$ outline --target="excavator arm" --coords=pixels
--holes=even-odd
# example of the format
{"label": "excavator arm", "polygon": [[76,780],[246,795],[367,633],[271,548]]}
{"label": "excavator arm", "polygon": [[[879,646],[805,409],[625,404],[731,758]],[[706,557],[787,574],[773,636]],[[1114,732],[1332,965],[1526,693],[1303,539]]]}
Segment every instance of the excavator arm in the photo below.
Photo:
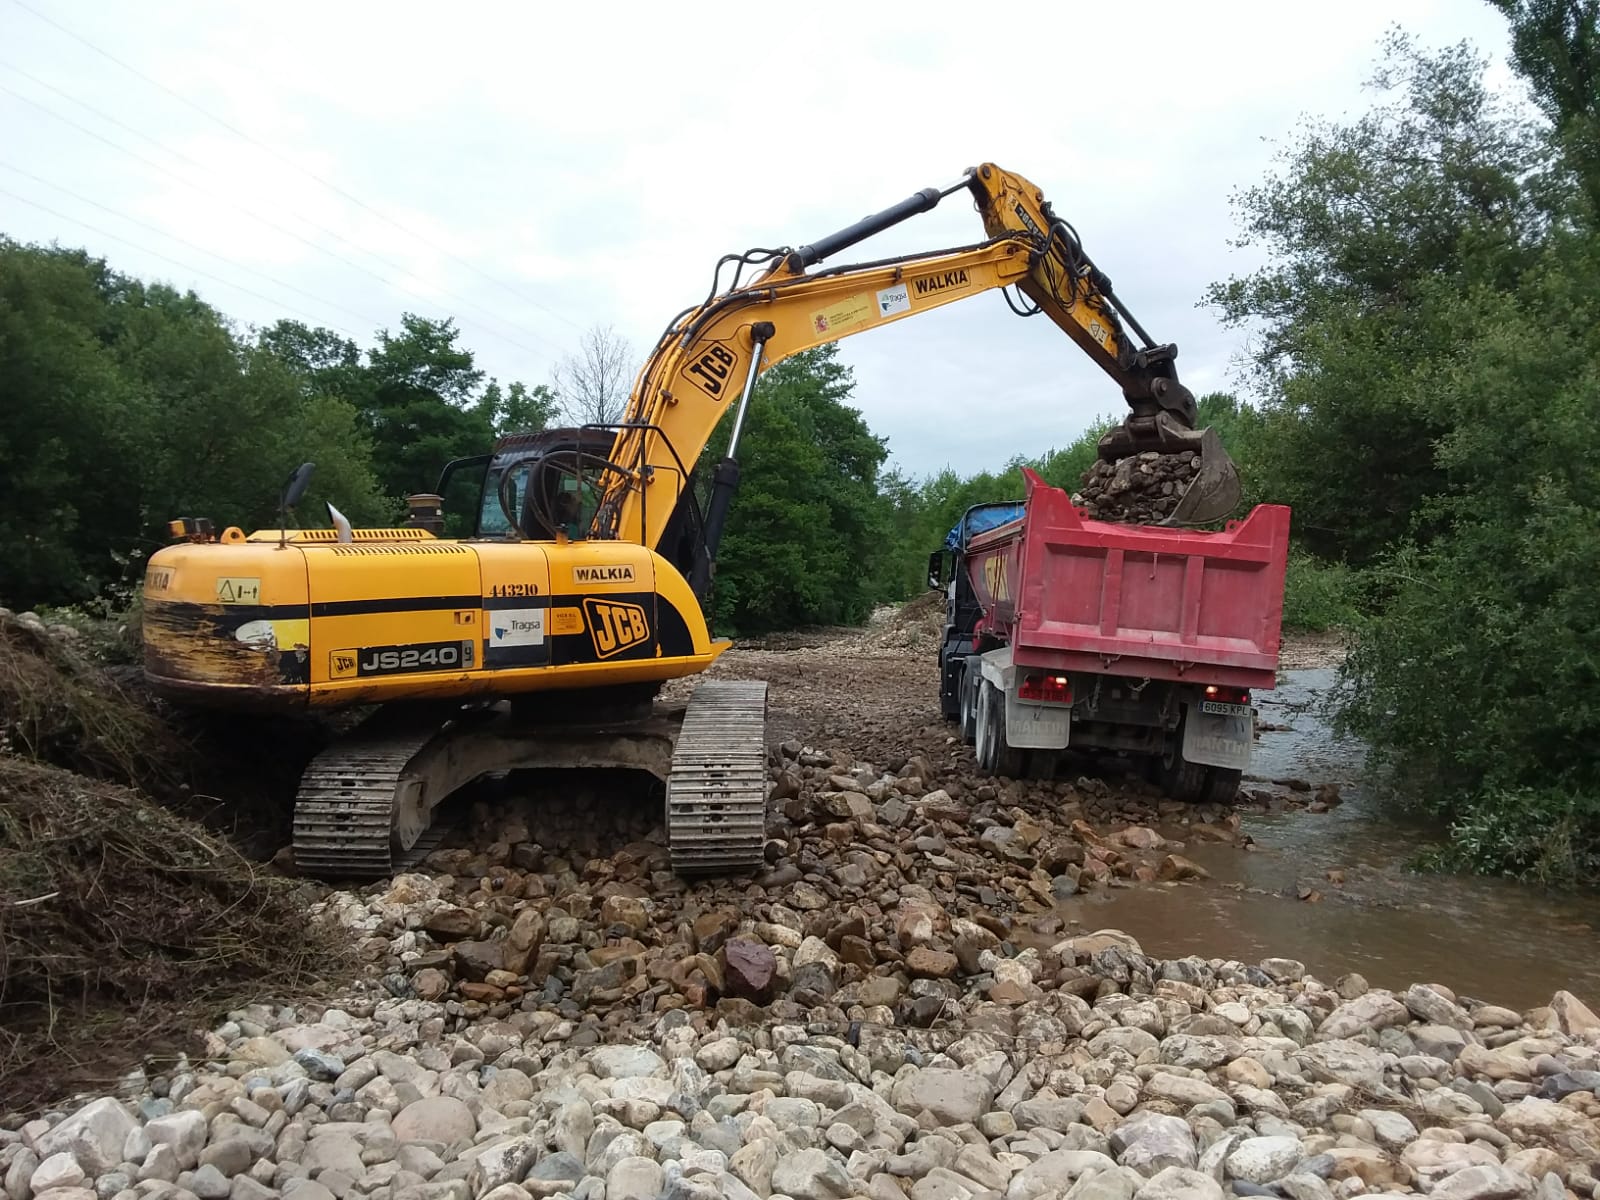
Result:
{"label": "excavator arm", "polygon": [[[1119,384],[1132,413],[1101,441],[1100,456],[1115,459],[1147,448],[1169,453],[1191,448],[1202,454],[1203,469],[1176,519],[1199,524],[1224,515],[1239,503],[1237,476],[1213,432],[1194,431],[1195,399],[1175,377],[1175,346],[1154,344],[1113,293],[1110,280],[1088,259],[1076,234],[1027,180],[986,163],[945,189],[928,189],[811,245],[724,258],[717,270],[736,263],[733,282],[674,319],[641,368],[609,457],[591,536],[627,539],[656,548],[689,482],[689,473],[718,423],[734,410],[728,455],[718,464],[705,524],[705,543],[714,557],[729,499],[738,481],[736,452],[750,395],[760,373],[795,353],[932,310],[977,294],[1014,285],[1032,306],[1012,307],[1024,315],[1045,314]],[[840,267],[820,266],[826,259],[964,190],[973,196],[989,237],[978,244]],[[740,285],[741,270],[757,262],[765,268],[755,279]],[[1127,334],[1130,327],[1143,344],[1135,346]]]}

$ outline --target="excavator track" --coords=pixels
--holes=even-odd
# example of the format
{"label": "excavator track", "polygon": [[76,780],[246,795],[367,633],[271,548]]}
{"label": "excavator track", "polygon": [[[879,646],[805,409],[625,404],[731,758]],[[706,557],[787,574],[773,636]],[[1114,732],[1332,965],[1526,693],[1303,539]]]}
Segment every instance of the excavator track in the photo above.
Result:
{"label": "excavator track", "polygon": [[768,685],[764,682],[706,680],[698,684],[687,709],[673,755],[667,786],[667,827],[673,871],[681,875],[736,873],[758,867],[763,861],[767,791],[765,729]]}
{"label": "excavator track", "polygon": [[408,848],[397,834],[396,811],[405,790],[419,786],[421,781],[406,777],[406,765],[424,748],[438,730],[432,729],[380,736],[366,736],[332,746],[316,756],[302,777],[293,810],[293,856],[297,873],[324,879],[383,878],[418,863],[442,841],[446,826],[426,827]]}

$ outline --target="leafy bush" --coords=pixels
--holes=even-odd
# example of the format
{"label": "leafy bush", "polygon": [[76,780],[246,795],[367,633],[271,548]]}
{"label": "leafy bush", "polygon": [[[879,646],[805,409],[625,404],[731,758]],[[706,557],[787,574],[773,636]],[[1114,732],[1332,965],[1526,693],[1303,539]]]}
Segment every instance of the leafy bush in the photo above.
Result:
{"label": "leafy bush", "polygon": [[[1374,79],[1384,96],[1370,113],[1346,124],[1314,122],[1302,129],[1274,174],[1240,198],[1247,238],[1267,248],[1267,266],[1211,290],[1226,319],[1257,324],[1256,376],[1266,401],[1257,462],[1270,494],[1295,507],[1297,535],[1309,551],[1362,568],[1356,579],[1300,558],[1290,572],[1291,621],[1327,619],[1358,599],[1364,612],[1342,677],[1340,727],[1365,739],[1390,795],[1447,823],[1451,837],[1435,864],[1569,881],[1600,866],[1600,589],[1600,453],[1594,416],[1600,400],[1600,232],[1577,184],[1600,166],[1570,157],[1590,144],[1529,120],[1485,85],[1484,63],[1464,45],[1428,55],[1397,36]],[[1600,47],[1553,26],[1518,50],[1569,56],[1589,78],[1600,65]],[[1531,7],[1509,5],[1514,29],[1536,19]],[[1518,58],[1537,95],[1550,82]]]}
{"label": "leafy bush", "polygon": [[1350,627],[1357,618],[1357,574],[1344,564],[1327,562],[1298,549],[1291,551],[1286,574],[1283,625],[1288,629],[1311,632]]}

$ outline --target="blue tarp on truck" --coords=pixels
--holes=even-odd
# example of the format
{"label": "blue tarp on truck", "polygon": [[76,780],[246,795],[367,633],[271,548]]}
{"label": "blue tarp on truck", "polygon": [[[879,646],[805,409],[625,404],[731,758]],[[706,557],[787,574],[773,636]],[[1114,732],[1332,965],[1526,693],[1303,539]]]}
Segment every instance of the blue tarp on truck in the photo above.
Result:
{"label": "blue tarp on truck", "polygon": [[960,550],[966,538],[986,531],[1020,518],[1026,509],[1022,502],[1002,502],[975,508],[969,511],[948,533],[944,543],[945,550]]}

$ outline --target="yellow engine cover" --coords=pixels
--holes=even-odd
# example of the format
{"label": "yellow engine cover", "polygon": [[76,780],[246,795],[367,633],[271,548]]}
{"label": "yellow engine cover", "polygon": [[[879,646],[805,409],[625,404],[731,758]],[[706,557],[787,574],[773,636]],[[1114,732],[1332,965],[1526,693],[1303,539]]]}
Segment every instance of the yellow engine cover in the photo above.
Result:
{"label": "yellow engine cover", "polygon": [[559,543],[437,539],[417,529],[359,530],[353,542],[339,543],[331,531],[302,531],[281,542],[277,530],[245,535],[232,528],[217,542],[177,544],[160,550],[148,564],[144,589],[145,672],[153,687],[174,699],[262,709],[351,706],[401,699],[463,698],[663,680],[704,670],[729,644],[711,639],[701,610],[685,580],[668,562],[643,546],[613,541]]}

